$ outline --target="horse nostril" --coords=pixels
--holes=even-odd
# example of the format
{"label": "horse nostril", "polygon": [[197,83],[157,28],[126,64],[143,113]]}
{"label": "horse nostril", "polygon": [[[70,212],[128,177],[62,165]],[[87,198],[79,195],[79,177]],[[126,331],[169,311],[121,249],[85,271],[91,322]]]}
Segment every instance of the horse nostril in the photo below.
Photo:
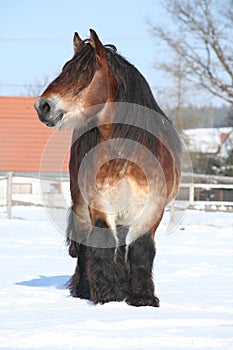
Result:
{"label": "horse nostril", "polygon": [[49,114],[51,108],[49,103],[48,102],[44,102],[40,107],[40,108],[42,112],[45,116],[48,114]]}
{"label": "horse nostril", "polygon": [[55,107],[53,102],[51,99],[39,98],[34,105],[37,112],[40,120],[43,122],[49,120],[52,114]]}
{"label": "horse nostril", "polygon": [[64,112],[62,109],[58,109],[56,103],[53,98],[49,98],[49,99],[43,97],[39,97],[35,103],[34,106],[37,112],[39,118],[41,122],[45,123],[48,127],[56,127],[56,126],[61,124],[61,119],[63,118]]}
{"label": "horse nostril", "polygon": [[45,119],[49,117],[51,110],[51,103],[47,100],[43,101],[42,100],[39,106],[40,112],[43,117],[44,119],[45,117]]}

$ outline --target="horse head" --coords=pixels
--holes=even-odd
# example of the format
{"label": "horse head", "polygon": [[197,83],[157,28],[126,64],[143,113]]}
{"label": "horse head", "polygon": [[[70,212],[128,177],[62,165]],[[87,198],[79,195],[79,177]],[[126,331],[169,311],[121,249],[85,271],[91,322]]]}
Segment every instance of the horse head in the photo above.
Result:
{"label": "horse head", "polygon": [[76,32],[74,35],[73,43],[74,49],[74,56],[64,66],[59,76],[52,81],[35,103],[35,108],[38,114],[39,119],[49,127],[53,127],[62,128],[72,126],[80,127],[84,125],[89,121],[91,117],[100,116],[106,103],[114,101],[117,90],[117,86],[116,81],[109,67],[107,57],[106,50],[95,31],[91,29],[89,40],[82,40]]}

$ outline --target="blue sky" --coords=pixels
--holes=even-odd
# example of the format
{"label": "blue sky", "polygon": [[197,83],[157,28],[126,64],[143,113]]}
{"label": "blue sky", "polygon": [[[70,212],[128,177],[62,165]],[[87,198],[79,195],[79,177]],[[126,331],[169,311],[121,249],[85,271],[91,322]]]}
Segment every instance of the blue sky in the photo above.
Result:
{"label": "blue sky", "polygon": [[[95,29],[103,43],[111,43],[116,45],[119,52],[137,67],[147,79],[154,90],[162,86],[172,86],[167,78],[153,68],[153,64],[162,54],[162,44],[151,37],[147,19],[150,18],[157,23],[166,20],[165,14],[159,0],[146,0],[142,1],[130,0],[104,1],[90,0],[84,1],[74,0],[6,0],[0,0],[0,95],[17,95],[25,91],[24,85],[34,84],[36,80],[43,81],[45,77],[52,79],[59,73],[62,66],[73,54],[72,42],[74,30],[78,32],[83,39],[89,35],[89,28]],[[164,60],[166,56],[163,51]]]}

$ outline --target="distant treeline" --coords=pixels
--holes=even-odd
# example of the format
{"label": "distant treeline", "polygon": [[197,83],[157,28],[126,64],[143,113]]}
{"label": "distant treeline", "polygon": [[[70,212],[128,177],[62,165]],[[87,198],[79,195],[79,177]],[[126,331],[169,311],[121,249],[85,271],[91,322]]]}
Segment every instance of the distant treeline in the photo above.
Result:
{"label": "distant treeline", "polygon": [[233,106],[228,106],[224,105],[220,107],[211,106],[199,107],[193,106],[181,107],[179,110],[175,109],[171,110],[167,110],[166,112],[177,126],[181,126],[182,129],[192,128],[223,127],[233,126]]}

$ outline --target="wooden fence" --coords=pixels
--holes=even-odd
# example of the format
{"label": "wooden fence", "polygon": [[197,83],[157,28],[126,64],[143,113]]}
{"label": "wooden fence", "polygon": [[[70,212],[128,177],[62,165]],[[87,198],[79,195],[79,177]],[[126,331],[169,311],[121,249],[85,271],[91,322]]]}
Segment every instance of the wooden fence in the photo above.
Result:
{"label": "wooden fence", "polygon": [[[7,217],[11,220],[12,207],[15,205],[31,205],[57,207],[61,208],[65,207],[70,200],[69,185],[69,179],[67,174],[62,178],[59,176],[49,176],[43,177],[38,174],[30,175],[17,174],[9,171],[8,173],[0,177],[0,206],[7,207]],[[176,202],[178,206],[183,202],[186,203],[185,207],[192,208],[233,211],[233,178],[221,178],[221,180],[229,183],[182,183],[180,186],[180,190]],[[193,180],[212,181],[217,182],[216,177],[206,177],[202,176],[198,176]],[[43,181],[43,189],[41,195],[41,184]]]}
{"label": "wooden fence", "polygon": [[188,196],[189,207],[194,207],[200,205],[208,207],[212,206],[212,207],[216,206],[218,207],[223,206],[227,208],[225,209],[232,210],[233,208],[233,184],[213,184],[194,183],[190,184],[181,184],[180,189],[180,194],[179,196],[181,200],[185,195],[186,199]]}

